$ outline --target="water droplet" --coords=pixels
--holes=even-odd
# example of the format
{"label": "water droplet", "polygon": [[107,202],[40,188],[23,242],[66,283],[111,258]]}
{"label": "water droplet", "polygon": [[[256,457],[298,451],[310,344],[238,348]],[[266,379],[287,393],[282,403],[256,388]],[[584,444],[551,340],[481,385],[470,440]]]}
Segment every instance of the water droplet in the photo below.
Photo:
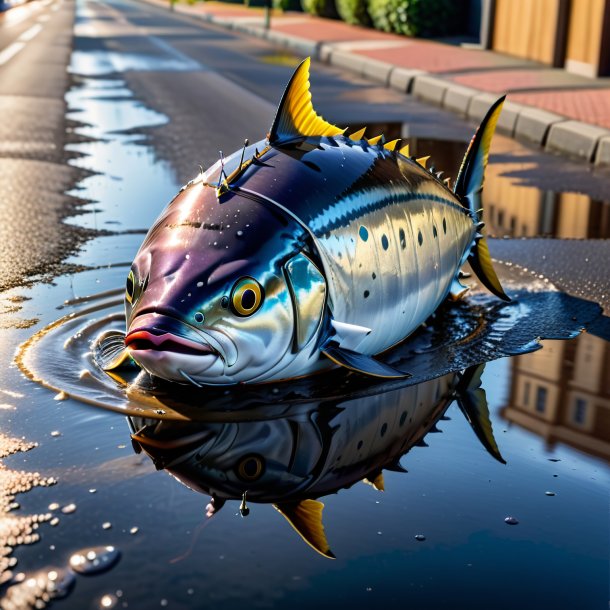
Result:
{"label": "water droplet", "polygon": [[72,503],[62,507],[61,512],[65,514],[70,514],[76,511],[76,504]]}
{"label": "water droplet", "polygon": [[54,400],[58,401],[62,401],[67,399],[68,397],[68,395],[63,391],[61,391],[54,396]]}
{"label": "water droplet", "polygon": [[426,539],[426,537],[422,534],[418,534],[413,537],[418,541],[425,541]]}
{"label": "water droplet", "polygon": [[110,608],[114,608],[118,602],[118,599],[114,595],[110,594],[105,594],[100,600],[99,607],[105,609]]}
{"label": "water droplet", "polygon": [[59,509],[60,506],[59,503],[55,502],[53,503],[52,503],[48,506],[48,510],[54,511],[55,510]]}
{"label": "water droplet", "polygon": [[205,284],[201,281],[200,281],[196,283],[197,287],[201,287]]}
{"label": "water droplet", "polygon": [[102,528],[106,530],[110,529],[112,528],[112,524],[109,522],[105,522],[102,524]]}
{"label": "water droplet", "polygon": [[114,546],[100,546],[81,550],[74,553],[70,558],[69,562],[72,569],[81,574],[96,574],[111,568],[120,559],[120,553]]}
{"label": "water droplet", "polygon": [[550,491],[546,491],[545,494],[547,496],[554,496],[556,495],[555,492]]}
{"label": "water droplet", "polygon": [[238,230],[236,233],[237,236],[239,237],[243,236],[243,232],[242,230]]}
{"label": "water droplet", "polygon": [[131,535],[135,535],[139,530],[139,529],[136,525],[129,530],[129,532]]}
{"label": "water droplet", "polygon": [[90,490],[89,488],[89,493],[94,494],[92,493],[96,493],[97,490],[95,488],[91,488]]}
{"label": "water droplet", "polygon": [[60,520],[59,519],[58,517],[55,517],[51,519],[49,523],[50,523],[50,525],[54,527],[58,525]]}
{"label": "water droplet", "polygon": [[506,523],[510,525],[516,525],[520,522],[517,519],[511,516],[509,516],[504,519],[505,523]]}
{"label": "water droplet", "polygon": [[57,437],[61,436],[61,432],[57,430],[55,430],[50,433],[52,437]]}

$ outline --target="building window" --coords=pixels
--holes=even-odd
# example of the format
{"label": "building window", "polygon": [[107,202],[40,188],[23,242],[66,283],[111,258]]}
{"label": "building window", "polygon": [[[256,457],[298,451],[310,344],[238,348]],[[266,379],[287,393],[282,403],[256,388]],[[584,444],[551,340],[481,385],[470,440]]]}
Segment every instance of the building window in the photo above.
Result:
{"label": "building window", "polygon": [[529,406],[530,387],[530,383],[529,382],[525,382],[523,392],[523,402],[524,406]]}
{"label": "building window", "polygon": [[543,387],[539,386],[537,387],[535,408],[538,413],[545,413],[547,394],[547,389]]}
{"label": "building window", "polygon": [[584,425],[585,424],[587,408],[587,400],[580,398],[576,398],[574,405],[573,418],[573,422],[580,425]]}

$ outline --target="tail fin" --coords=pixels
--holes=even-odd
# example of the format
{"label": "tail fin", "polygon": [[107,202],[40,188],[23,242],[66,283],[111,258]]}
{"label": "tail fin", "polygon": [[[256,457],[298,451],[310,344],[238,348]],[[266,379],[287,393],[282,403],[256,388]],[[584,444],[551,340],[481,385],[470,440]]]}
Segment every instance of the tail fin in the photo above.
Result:
{"label": "tail fin", "polygon": [[[464,158],[455,185],[455,193],[470,211],[475,222],[479,222],[479,213],[481,206],[480,194],[483,186],[485,169],[487,165],[491,141],[505,99],[504,95],[492,105],[472,139]],[[468,259],[474,272],[482,283],[494,294],[503,300],[510,301],[510,298],[506,295],[494,270],[485,237],[479,233]]]}

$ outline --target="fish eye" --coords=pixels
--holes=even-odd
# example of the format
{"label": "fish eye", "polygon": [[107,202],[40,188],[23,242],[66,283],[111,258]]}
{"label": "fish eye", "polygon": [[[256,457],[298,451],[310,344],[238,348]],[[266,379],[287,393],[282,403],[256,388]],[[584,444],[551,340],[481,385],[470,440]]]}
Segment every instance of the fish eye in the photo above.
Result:
{"label": "fish eye", "polygon": [[237,467],[236,471],[239,478],[244,481],[251,482],[258,480],[264,473],[265,469],[265,461],[261,456],[252,454],[247,456],[240,461]]}
{"label": "fish eye", "polygon": [[134,298],[136,281],[134,274],[132,269],[127,278],[126,284],[126,288],[125,297],[127,302],[131,304]]}
{"label": "fish eye", "polygon": [[234,313],[240,316],[249,316],[255,313],[260,307],[264,299],[263,289],[257,281],[250,277],[246,277],[237,281],[232,290],[231,295],[231,302]]}

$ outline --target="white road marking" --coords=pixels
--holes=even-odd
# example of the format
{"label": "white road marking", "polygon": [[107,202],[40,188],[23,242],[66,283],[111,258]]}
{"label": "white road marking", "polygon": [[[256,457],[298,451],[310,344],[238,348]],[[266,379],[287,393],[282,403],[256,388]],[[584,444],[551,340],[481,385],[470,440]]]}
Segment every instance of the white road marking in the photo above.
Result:
{"label": "white road marking", "polygon": [[29,42],[37,35],[43,30],[43,26],[39,24],[35,24],[19,36],[18,41],[25,42]]}
{"label": "white road marking", "polygon": [[4,64],[8,61],[25,47],[25,42],[14,42],[4,49],[0,54],[0,66]]}

